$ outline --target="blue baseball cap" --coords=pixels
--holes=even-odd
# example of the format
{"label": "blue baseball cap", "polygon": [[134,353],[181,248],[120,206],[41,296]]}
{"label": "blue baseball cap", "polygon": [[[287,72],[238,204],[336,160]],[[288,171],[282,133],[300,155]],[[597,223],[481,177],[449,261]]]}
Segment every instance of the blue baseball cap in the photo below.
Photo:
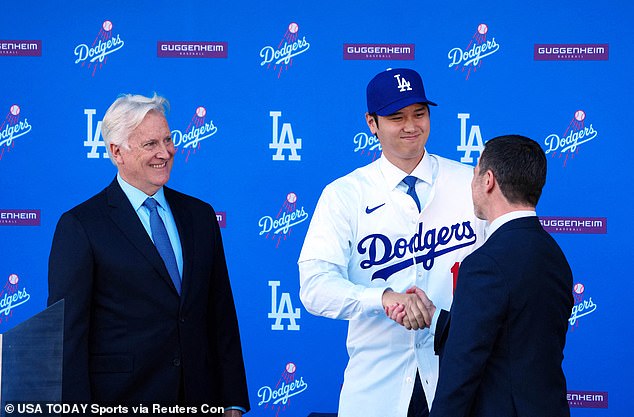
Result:
{"label": "blue baseball cap", "polygon": [[375,113],[381,116],[387,116],[396,112],[403,108],[416,103],[423,103],[435,106],[437,104],[427,99],[424,88],[421,76],[415,71],[411,69],[401,68],[396,69],[389,69],[378,74],[369,82],[366,92],[367,98],[368,113]]}

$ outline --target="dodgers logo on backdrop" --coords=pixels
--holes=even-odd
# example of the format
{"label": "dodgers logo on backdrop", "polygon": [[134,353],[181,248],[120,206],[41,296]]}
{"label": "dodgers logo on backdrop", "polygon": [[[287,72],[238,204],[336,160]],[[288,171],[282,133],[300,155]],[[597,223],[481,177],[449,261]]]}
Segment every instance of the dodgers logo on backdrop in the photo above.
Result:
{"label": "dodgers logo on backdrop", "polygon": [[[476,234],[471,225],[470,220],[437,229],[435,228],[424,230],[423,222],[419,223],[418,230],[411,238],[399,238],[393,242],[389,237],[382,234],[372,234],[360,239],[356,249],[361,256],[367,254],[367,258],[361,261],[359,265],[361,269],[367,269],[377,266],[389,265],[374,270],[371,280],[378,279],[388,280],[393,274],[417,264],[422,264],[425,270],[430,270],[433,266],[437,257],[476,244]],[[366,209],[366,213],[370,214],[373,210]]]}
{"label": "dodgers logo on backdrop", "polygon": [[268,284],[271,289],[271,311],[268,315],[268,319],[275,319],[275,323],[271,325],[271,330],[284,330],[284,325],[281,320],[288,320],[289,322],[286,327],[286,330],[299,331],[301,327],[297,323],[301,316],[301,310],[298,308],[294,308],[290,297],[290,293],[286,292],[283,292],[278,301],[277,288],[281,285],[280,281],[268,281]]}
{"label": "dodgers logo on backdrop", "polygon": [[210,138],[217,133],[218,129],[214,124],[213,120],[206,121],[207,111],[205,107],[200,106],[196,108],[193,116],[184,132],[175,129],[171,132],[174,145],[177,150],[180,149],[182,154],[186,152],[186,162],[188,162],[190,154],[195,153],[200,149],[200,143],[205,140]]}
{"label": "dodgers logo on backdrop", "polygon": [[261,217],[258,223],[260,229],[259,236],[264,235],[266,239],[271,238],[276,242],[276,249],[282,240],[286,240],[292,231],[293,227],[308,220],[309,214],[305,211],[304,207],[298,208],[297,205],[298,196],[293,192],[289,192],[275,216],[267,215]]}
{"label": "dodgers logo on backdrop", "polygon": [[76,46],[74,50],[75,60],[75,64],[81,63],[82,67],[86,66],[92,70],[92,76],[94,77],[96,70],[101,69],[106,62],[109,55],[120,50],[125,44],[119,34],[112,34],[113,24],[110,20],[105,20],[102,24],[95,38],[89,45],[83,43]]}
{"label": "dodgers logo on backdrop", "polygon": [[[87,135],[83,146],[90,148],[90,149],[86,157],[89,159],[105,158],[110,158],[104,142],[101,136],[101,130],[102,120],[98,121],[93,130],[93,117],[96,113],[96,109],[84,109],[84,113],[87,118]],[[101,147],[104,151],[100,154]]]}
{"label": "dodgers logo on backdrop", "polygon": [[489,30],[488,25],[481,23],[478,26],[474,34],[465,49],[457,47],[451,49],[448,54],[449,64],[449,68],[453,67],[457,70],[466,71],[466,79],[468,80],[472,70],[475,72],[481,67],[483,59],[499,51],[500,45],[496,42],[495,37],[487,38]]}
{"label": "dodgers logo on backdrop", "polygon": [[275,411],[277,417],[280,412],[287,411],[296,396],[304,392],[308,389],[308,384],[304,381],[303,376],[298,376],[296,363],[288,362],[276,383],[272,386],[268,385],[261,386],[258,390],[257,395],[259,399],[258,406]]}
{"label": "dodgers logo on backdrop", "polygon": [[284,161],[285,159],[284,151],[289,151],[288,160],[291,161],[301,161],[301,156],[297,151],[302,149],[302,139],[294,137],[291,123],[283,123],[281,131],[278,131],[279,123],[279,119],[282,115],[282,111],[272,111],[268,113],[272,119],[272,141],[269,145],[269,149],[273,149],[277,152],[272,156],[272,160],[277,161]]}
{"label": "dodgers logo on backdrop", "polygon": [[359,153],[360,155],[365,156],[371,157],[373,161],[380,157],[382,151],[382,147],[378,138],[374,135],[369,135],[365,132],[359,132],[353,137],[354,151],[355,153]]}
{"label": "dodgers logo on backdrop", "polygon": [[42,40],[0,40],[0,56],[42,56]]}
{"label": "dodgers logo on backdrop", "polygon": [[287,71],[293,65],[293,58],[308,51],[310,47],[310,43],[306,40],[306,36],[300,38],[298,34],[299,30],[299,25],[293,21],[288,27],[277,47],[269,46],[264,46],[260,52],[261,61],[260,66],[266,66],[267,69],[272,69],[277,72],[277,77],[280,78],[282,71]]}
{"label": "dodgers logo on backdrop", "polygon": [[563,165],[565,167],[569,158],[573,158],[578,154],[580,146],[597,138],[598,134],[591,123],[586,127],[586,120],[587,116],[584,110],[576,110],[566,129],[561,137],[556,134],[551,134],[546,137],[544,141],[546,155],[551,154],[552,157],[564,158]]}
{"label": "dodgers logo on backdrop", "polygon": [[471,152],[477,152],[476,163],[484,148],[484,143],[479,125],[472,125],[470,128],[468,138],[467,135],[467,121],[470,117],[470,113],[459,113],[457,117],[460,119],[460,144],[457,148],[457,150],[465,154],[460,158],[460,162],[465,163],[474,163],[474,159]]}
{"label": "dodgers logo on backdrop", "polygon": [[26,287],[23,285],[21,290],[19,285],[20,277],[16,274],[12,273],[8,276],[7,281],[0,292],[0,324],[7,321],[12,317],[14,309],[23,305],[30,300],[30,295],[27,291]]}
{"label": "dodgers logo on backdrop", "polygon": [[595,304],[591,297],[587,297],[585,286],[580,281],[573,285],[573,292],[574,304],[569,321],[572,330],[579,326],[579,319],[587,316],[595,312],[597,308],[597,304]]}
{"label": "dodgers logo on backdrop", "polygon": [[27,119],[27,118],[20,119],[21,109],[19,105],[13,103],[10,107],[4,120],[0,126],[0,161],[5,154],[13,150],[17,139],[22,140],[22,137],[30,132],[32,128]]}

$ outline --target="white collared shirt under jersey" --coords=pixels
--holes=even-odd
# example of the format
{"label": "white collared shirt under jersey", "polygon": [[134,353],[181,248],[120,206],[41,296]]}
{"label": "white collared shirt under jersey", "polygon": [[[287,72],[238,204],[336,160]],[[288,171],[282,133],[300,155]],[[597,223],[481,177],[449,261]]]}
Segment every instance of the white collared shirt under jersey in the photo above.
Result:
{"label": "white collared shirt under jersey", "polygon": [[[403,172],[384,157],[341,178],[326,186],[315,209],[298,262],[300,274],[300,297],[308,312],[325,317],[348,320],[347,347],[350,359],[345,371],[339,406],[339,417],[406,417],[417,370],[420,374],[428,404],[432,403],[438,376],[438,360],[433,351],[433,340],[428,329],[410,332],[385,316],[382,304],[382,294],[388,287],[400,293],[415,285],[424,290],[437,305],[449,309],[453,295],[453,271],[457,271],[457,265],[482,242],[484,223],[474,217],[470,185],[473,174],[473,168],[425,152],[423,159],[411,174]],[[417,177],[416,189],[422,208],[420,214],[402,179],[409,174]]]}
{"label": "white collared shirt under jersey", "polygon": [[117,180],[123,191],[139,218],[149,236],[153,241],[152,236],[150,222],[150,211],[142,205],[148,197],[154,198],[158,204],[158,213],[165,225],[176,260],[181,280],[183,275],[183,263],[182,248],[175,221],[168,203],[164,195],[164,191],[162,187],[153,196],[149,196],[140,190],[126,182],[118,173]]}

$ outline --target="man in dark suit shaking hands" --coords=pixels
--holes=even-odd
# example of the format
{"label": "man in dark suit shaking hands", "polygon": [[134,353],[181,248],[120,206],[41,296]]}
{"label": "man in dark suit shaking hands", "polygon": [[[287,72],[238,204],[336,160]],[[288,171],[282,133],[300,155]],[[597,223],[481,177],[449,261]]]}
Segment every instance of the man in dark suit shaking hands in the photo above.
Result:
{"label": "man in dark suit shaking hands", "polygon": [[166,100],[159,96],[124,95],[118,98],[107,111],[102,122],[102,134],[112,161],[119,172],[110,185],[93,197],[62,215],[56,228],[49,260],[49,305],[65,298],[65,321],[62,398],[64,402],[121,405],[155,404],[224,407],[226,416],[239,416],[250,409],[237,320],[220,232],[214,210],[209,204],[166,187],[173,163],[175,150],[165,116]]}
{"label": "man in dark suit shaking hands", "polygon": [[[566,381],[562,368],[563,353],[570,314],[573,305],[571,269],[559,246],[541,226],[535,212],[546,178],[547,158],[538,143],[526,137],[510,135],[495,138],[487,142],[474,173],[472,191],[475,214],[488,223],[485,243],[465,259],[460,267],[451,311],[437,310],[422,290],[415,288],[408,291],[417,293],[433,317],[430,327],[435,333],[435,349],[440,358],[439,379],[429,417],[562,417],[570,415],[567,399]],[[401,305],[388,309],[392,318],[410,328],[409,321]]]}
{"label": "man in dark suit shaking hands", "polygon": [[438,386],[431,410],[431,417],[494,416],[507,417],[519,416],[550,417],[569,416],[565,376],[561,367],[569,317],[573,306],[571,269],[559,246],[541,226],[535,212],[546,178],[546,157],[540,145],[527,137],[512,135],[495,138],[487,142],[474,173],[472,191],[476,216],[489,222],[486,241],[481,247],[465,259],[461,265],[451,311],[443,321],[441,313],[436,329],[437,348],[442,351]]}

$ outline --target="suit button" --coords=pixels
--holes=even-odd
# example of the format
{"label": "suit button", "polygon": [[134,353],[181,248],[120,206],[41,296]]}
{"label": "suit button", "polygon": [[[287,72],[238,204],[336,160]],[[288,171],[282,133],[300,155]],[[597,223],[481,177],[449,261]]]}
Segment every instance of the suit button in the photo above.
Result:
{"label": "suit button", "polygon": [[181,317],[180,320],[181,323],[185,323],[185,319]]}
{"label": "suit button", "polygon": [[179,358],[175,358],[173,361],[173,365],[177,367],[179,367],[181,364],[181,362]]}

